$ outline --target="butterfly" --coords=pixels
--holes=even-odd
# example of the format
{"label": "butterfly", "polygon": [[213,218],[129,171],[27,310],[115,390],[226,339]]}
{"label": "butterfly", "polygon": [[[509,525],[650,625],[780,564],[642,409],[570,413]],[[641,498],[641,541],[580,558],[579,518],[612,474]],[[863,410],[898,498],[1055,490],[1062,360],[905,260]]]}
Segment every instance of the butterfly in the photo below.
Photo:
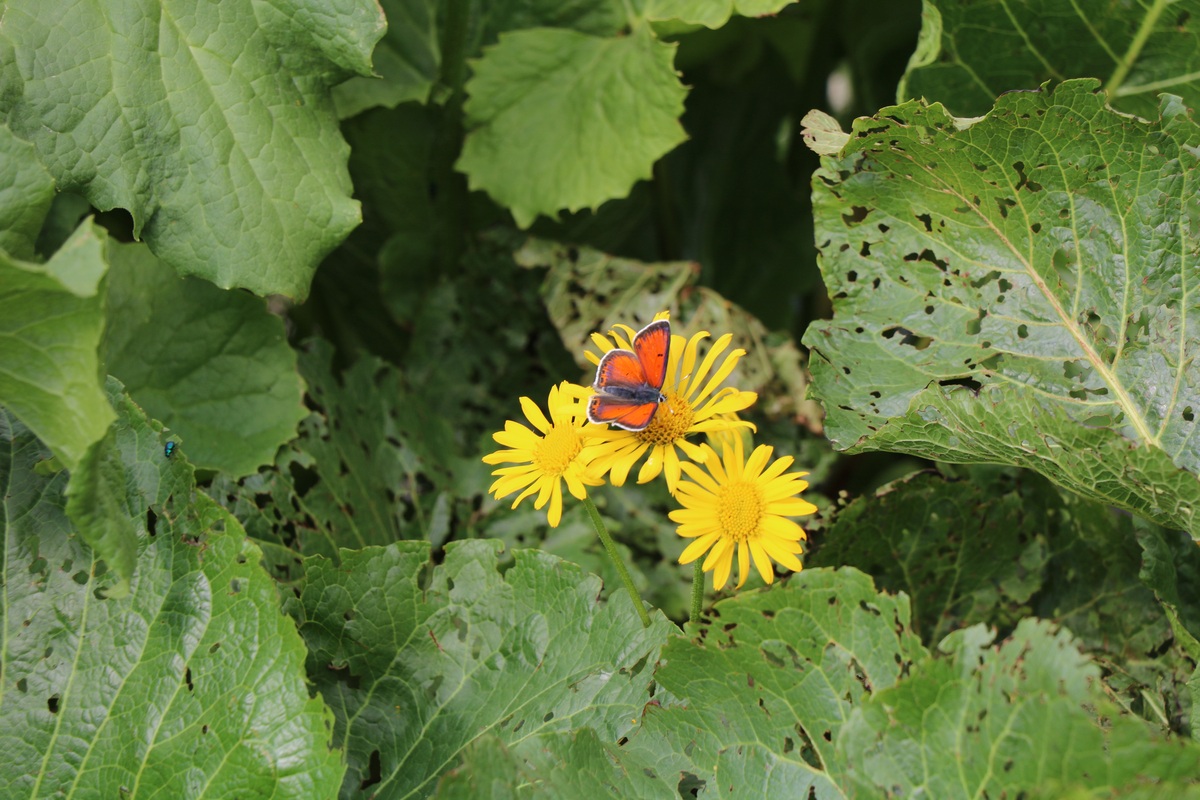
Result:
{"label": "butterfly", "polygon": [[597,393],[589,399],[587,414],[589,421],[599,424],[609,423],[630,431],[641,431],[649,425],[664,397],[661,390],[665,380],[670,342],[670,325],[666,319],[650,323],[633,337],[633,350],[613,349],[604,354],[599,363],[593,387]]}

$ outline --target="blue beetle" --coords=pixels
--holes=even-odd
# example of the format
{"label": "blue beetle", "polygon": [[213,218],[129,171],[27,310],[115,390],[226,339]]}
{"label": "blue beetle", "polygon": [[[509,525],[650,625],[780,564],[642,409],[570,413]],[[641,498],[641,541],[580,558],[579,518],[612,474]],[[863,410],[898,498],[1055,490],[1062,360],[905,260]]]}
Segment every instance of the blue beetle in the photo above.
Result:
{"label": "blue beetle", "polygon": [[164,453],[165,457],[170,458],[172,455],[176,447],[176,442],[172,441],[167,441],[164,447]]}

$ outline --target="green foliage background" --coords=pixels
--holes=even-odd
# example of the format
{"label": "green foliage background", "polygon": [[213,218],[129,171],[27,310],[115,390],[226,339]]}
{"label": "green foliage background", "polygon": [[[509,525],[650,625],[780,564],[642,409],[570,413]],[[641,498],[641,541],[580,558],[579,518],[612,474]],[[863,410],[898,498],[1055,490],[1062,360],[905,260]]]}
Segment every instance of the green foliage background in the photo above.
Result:
{"label": "green foliage background", "polygon": [[[385,0],[70,5],[10,0],[0,15],[0,527],[0,796],[7,797],[978,797],[1200,797],[1199,675],[1200,343],[1198,0],[1128,4],[784,0],[521,2]],[[677,331],[731,332],[747,353],[733,380],[758,394],[757,435],[813,473],[806,570],[764,587],[757,576],[740,593],[707,593],[705,617],[685,623],[689,583],[662,482],[598,490],[595,499],[654,614],[643,629],[579,506],[549,530],[543,513],[488,497],[490,434],[560,379],[587,381],[586,335],[669,308]]]}

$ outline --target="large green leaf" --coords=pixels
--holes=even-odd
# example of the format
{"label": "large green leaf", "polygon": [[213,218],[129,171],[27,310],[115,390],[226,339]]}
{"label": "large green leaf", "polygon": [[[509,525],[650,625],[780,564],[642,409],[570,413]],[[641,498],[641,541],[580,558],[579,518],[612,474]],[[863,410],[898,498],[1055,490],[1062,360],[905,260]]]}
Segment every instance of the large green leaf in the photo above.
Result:
{"label": "large green leaf", "polygon": [[1200,272],[1193,256],[1200,217],[1194,142],[1199,131],[1176,98],[1164,97],[1161,120],[1151,124],[1107,110],[1094,81],[1072,81],[1051,91],[1006,94],[988,116],[978,121],[955,120],[940,107],[911,102],[858,121],[841,157],[827,157],[813,184],[823,276],[834,302],[834,320],[811,326],[807,334],[815,392],[827,409],[826,433],[839,449],[900,451],[947,461],[1007,463],[1035,469],[1062,486],[1200,536],[1200,454],[1195,417],[1200,410],[1200,383],[1191,364],[1200,352],[1195,325]]}
{"label": "large green leaf", "polygon": [[310,649],[309,675],[336,712],[336,740],[345,747],[350,767],[340,796],[386,798],[424,797],[440,774],[455,767],[473,742],[492,733],[510,747],[544,734],[591,727],[604,742],[615,742],[633,726],[643,706],[651,700],[652,666],[672,626],[660,615],[649,629],[644,629],[623,593],[598,606],[599,581],[572,565],[536,551],[517,551],[515,565],[503,575],[497,569],[497,543],[473,540],[448,547],[444,565],[432,566],[426,543],[404,542],[387,547],[341,552],[341,566],[319,555],[306,560],[306,577],[298,599],[290,605]]}
{"label": "large green leaf", "polygon": [[437,20],[437,3],[432,0],[381,0],[381,6],[387,18],[387,32],[375,47],[372,57],[376,76],[351,78],[334,89],[333,96],[339,117],[344,119],[376,106],[393,107],[407,101],[426,102],[437,77],[441,59]]}
{"label": "large green leaf", "polygon": [[[1135,536],[1134,518],[1058,489],[1036,474],[1007,468],[977,467],[965,471],[967,480],[950,481],[939,475],[922,473],[894,483],[841,509],[805,566],[850,565],[870,573],[882,589],[906,592],[913,600],[913,627],[931,647],[954,629],[982,623],[1009,634],[1021,618],[1034,614],[1069,627],[1089,656],[1103,665],[1109,696],[1167,730],[1186,730],[1190,700],[1186,686],[1193,668],[1186,649],[1175,648],[1169,610],[1159,604],[1138,574],[1143,561]],[[1195,606],[1183,601],[1175,589],[1173,569],[1200,566],[1200,554],[1185,534],[1158,532],[1153,539],[1161,553],[1174,543],[1169,576],[1158,583],[1181,613],[1193,614]],[[1156,575],[1169,571],[1161,555],[1152,561]],[[1179,548],[1176,539],[1187,541],[1186,549]]]}
{"label": "large green leaf", "polygon": [[746,16],[757,17],[775,14],[793,0],[648,0],[645,5],[644,13],[647,18],[655,20],[674,20],[716,28],[725,24],[734,13]]}
{"label": "large green leaf", "polygon": [[3,539],[3,592],[0,596],[0,642],[0,795],[6,798],[235,797],[311,798],[333,796],[344,772],[339,753],[329,748],[330,714],[319,699],[310,697],[304,678],[304,648],[291,621],[280,613],[275,585],[258,564],[260,554],[233,518],[202,495],[193,495],[191,468],[181,458],[165,456],[160,431],[127,400],[114,398],[122,416],[113,427],[113,449],[123,464],[125,527],[138,535],[138,564],[132,593],[121,601],[103,595],[114,579],[78,537],[63,512],[65,473],[47,474],[37,466],[50,452],[7,412],[0,410],[0,535]]}
{"label": "large green leaf", "polygon": [[195,278],[180,280],[143,245],[114,245],[112,255],[104,349],[108,371],[124,383],[128,392],[151,416],[166,423],[184,441],[191,461],[198,466],[241,476],[273,461],[278,446],[294,437],[297,423],[304,417],[301,380],[296,371],[296,355],[286,342],[283,321],[269,313],[263,300],[241,292],[223,291]]}
{"label": "large green leaf", "polygon": [[506,33],[473,64],[474,74],[466,87],[469,97],[465,105],[468,132],[457,167],[468,175],[471,189],[482,189],[511,211],[519,226],[528,227],[539,214],[554,216],[562,209],[595,208],[608,199],[626,196],[636,180],[650,178],[652,163],[686,138],[679,121],[686,92],[672,68],[674,46],[660,43],[643,24],[626,36],[606,38],[568,29],[538,28]]}
{"label": "large green leaf", "polygon": [[623,768],[649,769],[648,775],[681,775],[703,784],[705,797],[931,797],[942,798],[1015,797],[1052,785],[1061,790],[1119,791],[1148,780],[1187,781],[1200,778],[1200,744],[1162,739],[1140,719],[1119,713],[1100,687],[1100,669],[1081,654],[1070,634],[1036,618],[1021,621],[1011,639],[992,647],[992,635],[982,625],[956,632],[943,641],[939,656],[924,650],[909,628],[907,599],[875,591],[868,577],[851,568],[807,570],[766,591],[745,593],[718,604],[690,641],[676,637],[666,646],[656,680],[666,692],[661,706],[647,706],[637,729],[611,757]]}
{"label": "large green leaf", "polygon": [[81,226],[46,265],[21,262],[0,254],[0,401],[45,441],[64,466],[73,469],[91,445],[103,437],[114,415],[101,388],[101,370],[98,352],[104,321],[103,279],[107,268],[108,237],[89,222]]}
{"label": "large green leaf", "polygon": [[[14,137],[8,127],[0,126],[0,250],[15,258],[28,259],[33,256],[35,243],[54,196],[54,181],[37,159],[32,145]],[[0,59],[4,50],[0,47]]]}
{"label": "large green leaf", "polygon": [[924,0],[921,39],[898,91],[899,99],[922,98],[943,103],[957,115],[985,114],[999,94],[1012,90],[1035,89],[1047,80],[1086,77],[1101,79],[1114,107],[1152,119],[1157,112],[1159,91],[1181,95],[1190,107],[1200,103],[1200,1],[1184,0],[1097,5],[1067,0],[1036,0],[1014,4],[1004,0]]}
{"label": "large green leaf", "polygon": [[678,797],[679,775],[669,770],[657,771],[652,763],[624,750],[617,743],[602,741],[590,727],[574,732],[543,733],[508,747],[497,735],[482,737],[465,750],[461,767],[451,771],[440,781],[434,797],[439,800],[488,798],[495,800],[537,797],[542,798],[578,798],[624,800],[659,800]]}
{"label": "large green leaf", "polygon": [[8,1],[0,28],[0,51],[10,47],[0,79],[8,88],[0,98],[0,109],[14,135],[33,144],[39,159],[61,189],[82,194],[99,209],[125,208],[132,214],[135,234],[146,239],[156,254],[181,273],[200,275],[220,285],[304,297],[317,262],[359,222],[345,165],[347,149],[338,131],[328,90],[352,73],[370,74],[369,53],[385,27],[380,7],[369,0],[302,0],[282,6],[251,0],[206,4],[141,2],[115,9],[99,1],[75,3],[68,10],[36,0]]}
{"label": "large green leaf", "polygon": [[1122,791],[1150,781],[1195,780],[1200,776],[1200,746],[1185,740],[1170,742],[1155,738],[1142,722],[1126,716],[1110,716],[1100,721],[1094,711],[1112,713],[1098,687],[1099,669],[1080,655],[1068,631],[1056,631],[1046,622],[1030,619],[1020,623],[1012,639],[993,649],[991,634],[981,625],[951,635],[941,646],[952,657],[925,661],[897,686],[872,694],[851,716],[838,739],[837,748],[853,787],[872,796],[886,790],[895,796],[951,798],[1019,796],[1022,792],[1051,787],[1105,789],[1109,796],[1124,796]]}

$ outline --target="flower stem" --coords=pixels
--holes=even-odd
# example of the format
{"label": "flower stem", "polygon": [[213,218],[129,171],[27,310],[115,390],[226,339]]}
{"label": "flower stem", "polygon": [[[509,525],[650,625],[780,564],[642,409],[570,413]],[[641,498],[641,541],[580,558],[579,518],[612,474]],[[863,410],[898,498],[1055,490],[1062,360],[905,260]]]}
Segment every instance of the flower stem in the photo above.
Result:
{"label": "flower stem", "polygon": [[693,623],[698,622],[703,610],[704,587],[705,581],[702,566],[702,559],[697,558],[694,563],[693,580],[689,621]]}
{"label": "flower stem", "polygon": [[621,558],[614,541],[609,534],[602,520],[596,507],[590,498],[586,498],[582,501],[589,514],[594,527],[609,556],[624,584],[639,615],[644,627],[649,627],[651,623],[644,604],[637,591],[631,576]]}

